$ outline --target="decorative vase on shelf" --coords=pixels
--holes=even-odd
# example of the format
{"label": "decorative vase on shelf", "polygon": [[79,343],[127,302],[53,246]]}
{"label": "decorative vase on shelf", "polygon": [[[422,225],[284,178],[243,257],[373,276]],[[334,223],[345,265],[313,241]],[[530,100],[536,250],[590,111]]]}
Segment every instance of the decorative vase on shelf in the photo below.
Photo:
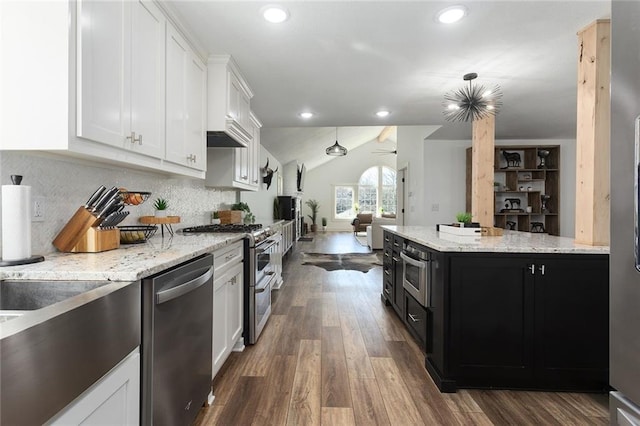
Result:
{"label": "decorative vase on shelf", "polygon": [[167,210],[156,210],[154,216],[157,217],[162,218],[167,217]]}

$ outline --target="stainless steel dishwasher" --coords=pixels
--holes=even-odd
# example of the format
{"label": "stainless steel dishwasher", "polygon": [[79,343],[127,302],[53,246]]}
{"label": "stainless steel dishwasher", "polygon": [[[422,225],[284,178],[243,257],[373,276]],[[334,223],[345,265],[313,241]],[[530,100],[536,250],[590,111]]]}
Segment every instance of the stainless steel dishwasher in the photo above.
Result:
{"label": "stainless steel dishwasher", "polygon": [[213,255],[207,254],[142,280],[142,372],[141,425],[190,425],[211,392],[213,269]]}

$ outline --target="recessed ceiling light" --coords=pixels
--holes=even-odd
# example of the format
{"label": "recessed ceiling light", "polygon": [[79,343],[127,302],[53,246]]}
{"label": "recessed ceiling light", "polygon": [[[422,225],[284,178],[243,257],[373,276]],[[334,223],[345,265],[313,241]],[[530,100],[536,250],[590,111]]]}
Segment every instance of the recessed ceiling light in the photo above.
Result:
{"label": "recessed ceiling light", "polygon": [[381,110],[375,113],[379,117],[385,117],[389,115],[390,113],[389,111],[385,110]]}
{"label": "recessed ceiling light", "polygon": [[300,117],[304,119],[308,119],[312,117],[313,117],[314,114],[311,112],[303,112],[299,114]]}
{"label": "recessed ceiling light", "polygon": [[437,21],[445,24],[449,24],[457,22],[467,15],[467,7],[460,5],[456,5],[441,10],[436,16]]}
{"label": "recessed ceiling light", "polygon": [[263,16],[266,21],[273,23],[281,23],[285,21],[289,18],[289,14],[288,10],[283,7],[276,5],[269,5],[264,7],[261,11]]}

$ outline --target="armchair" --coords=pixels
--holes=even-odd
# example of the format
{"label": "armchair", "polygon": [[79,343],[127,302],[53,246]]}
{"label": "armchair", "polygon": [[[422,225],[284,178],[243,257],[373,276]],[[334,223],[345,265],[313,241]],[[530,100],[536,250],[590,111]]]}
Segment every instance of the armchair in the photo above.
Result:
{"label": "armchair", "polygon": [[354,234],[358,232],[366,232],[368,226],[372,224],[373,214],[369,213],[361,213],[356,215],[356,218],[353,219],[352,223]]}

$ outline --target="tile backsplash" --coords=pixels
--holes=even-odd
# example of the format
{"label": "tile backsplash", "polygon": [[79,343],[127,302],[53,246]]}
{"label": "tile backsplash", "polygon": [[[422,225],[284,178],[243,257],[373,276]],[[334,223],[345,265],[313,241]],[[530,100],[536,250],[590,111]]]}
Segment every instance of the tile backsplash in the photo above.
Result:
{"label": "tile backsplash", "polygon": [[32,254],[45,254],[56,250],[51,243],[57,234],[80,206],[84,204],[99,185],[123,187],[130,190],[147,191],[152,193],[148,201],[138,206],[126,206],[130,213],[122,225],[136,225],[140,216],[154,215],[153,200],[159,196],[169,201],[169,215],[181,217],[181,224],[174,225],[174,229],[189,226],[209,223],[211,211],[226,208],[237,201],[237,191],[204,187],[203,180],[171,176],[157,173],[129,169],[121,166],[100,164],[78,159],[39,153],[4,151],[0,153],[0,184],[5,185],[11,184],[10,175],[19,174],[24,176],[22,184],[32,186],[32,197],[44,197],[44,222],[32,222]]}

